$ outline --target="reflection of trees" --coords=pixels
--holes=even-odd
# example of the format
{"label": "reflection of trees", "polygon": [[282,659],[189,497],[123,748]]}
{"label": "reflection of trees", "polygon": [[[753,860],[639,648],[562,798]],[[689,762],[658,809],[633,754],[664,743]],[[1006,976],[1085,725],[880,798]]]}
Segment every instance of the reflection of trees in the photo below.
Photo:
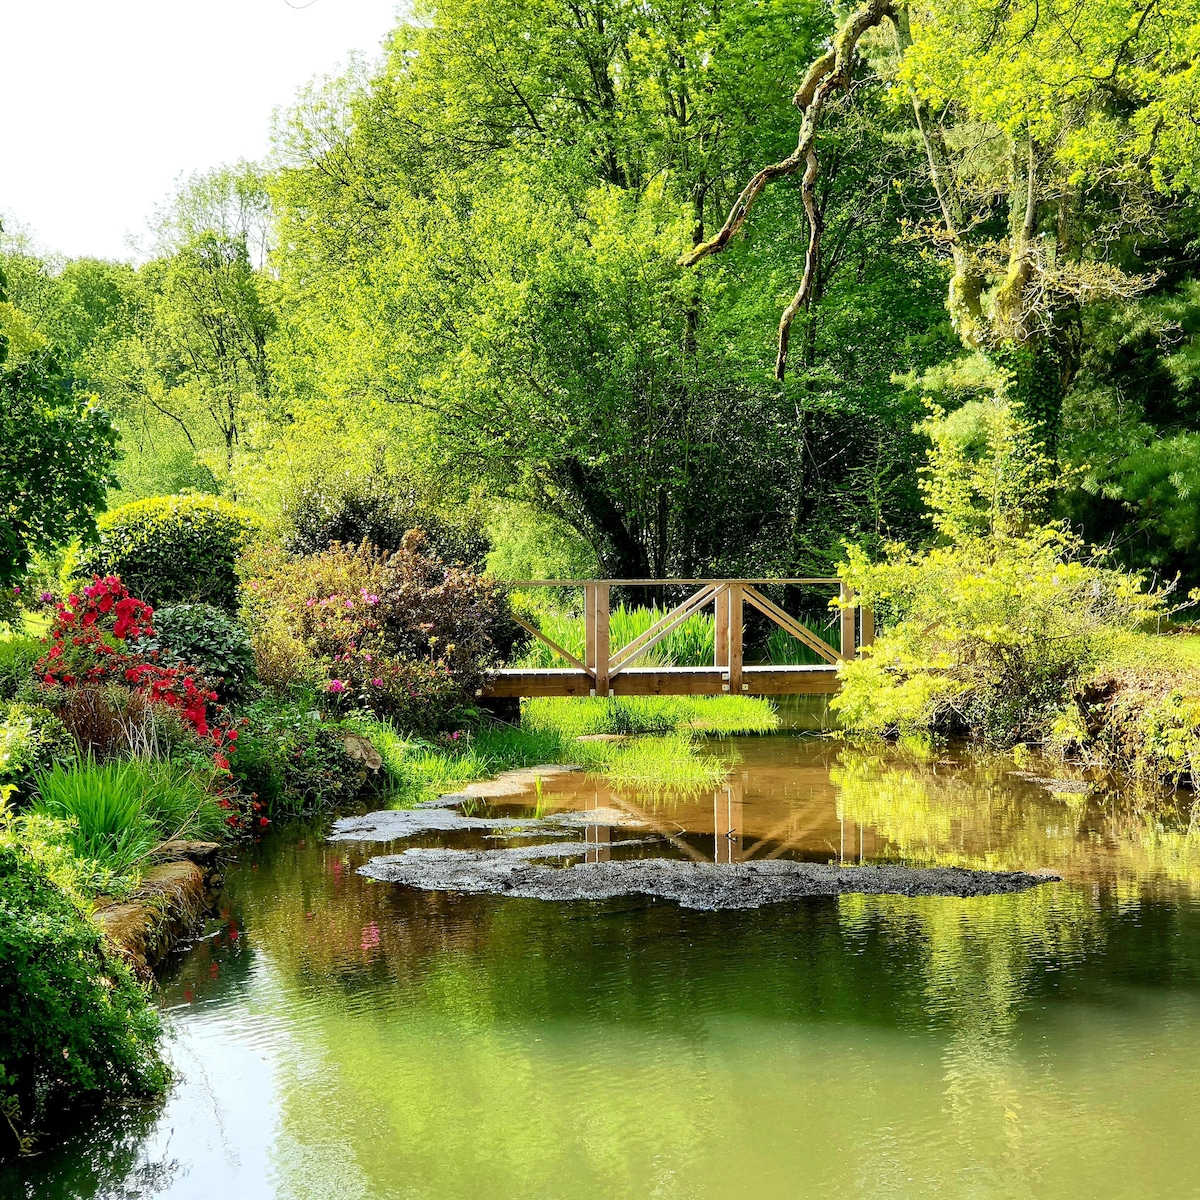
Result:
{"label": "reflection of trees", "polygon": [[[1026,1015],[1044,1010],[1064,987],[1092,1000],[1115,982],[1165,971],[1200,979],[1200,913],[1164,905],[1134,907],[1110,893],[1063,884],[1013,896],[969,900],[843,897],[736,913],[694,913],[664,903],[558,904],[418,892],[363,879],[352,868],[378,847],[333,846],[314,836],[277,835],[229,872],[226,942],[214,962],[236,953],[258,959],[247,1014],[262,1013],[283,1033],[276,1076],[280,1108],[273,1163],[279,1196],[518,1195],[736,1194],[719,1179],[722,1140],[739,1121],[844,1123],[858,1166],[874,1174],[855,1194],[880,1195],[881,1164],[902,1162],[959,1195],[1037,1195],[1028,1163],[1046,1163],[1066,1134],[1095,1146],[1094,1113],[1052,1069],[1043,1069]],[[811,1138],[795,1147],[807,1170],[846,1182],[854,1166]],[[912,1125],[949,1140],[895,1147],[897,1105],[917,1105]]]}
{"label": "reflection of trees", "polygon": [[1127,789],[1098,797],[1075,794],[1056,795],[1014,775],[1011,759],[979,759],[957,764],[903,761],[845,747],[830,777],[839,790],[838,815],[872,830],[885,841],[884,856],[920,863],[996,869],[1052,868],[1072,879],[1095,881],[1124,892],[1146,883],[1184,884],[1190,892],[1200,892],[1200,829],[1192,825],[1190,808],[1173,794]]}
{"label": "reflection of trees", "polygon": [[32,1157],[0,1164],[0,1195],[7,1197],[36,1197],[40,1200],[73,1200],[78,1197],[151,1197],[161,1194],[179,1174],[181,1165],[167,1154],[159,1161],[146,1161],[141,1149],[157,1123],[162,1107],[161,1101],[150,1105],[110,1108],[86,1119],[81,1128],[62,1143]]}

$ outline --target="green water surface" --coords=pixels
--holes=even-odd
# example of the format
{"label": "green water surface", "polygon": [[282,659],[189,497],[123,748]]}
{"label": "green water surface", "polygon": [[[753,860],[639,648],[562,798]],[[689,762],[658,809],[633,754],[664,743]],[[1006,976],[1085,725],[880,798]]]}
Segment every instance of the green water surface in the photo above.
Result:
{"label": "green water surface", "polygon": [[[1061,796],[995,769],[862,758],[792,736],[745,742],[738,776],[742,850],[814,858],[847,854],[925,862],[1023,860],[1062,870],[1067,879],[1019,895],[978,899],[826,898],[742,912],[702,913],[647,899],[565,904],[412,891],[359,877],[353,868],[387,847],[327,843],[320,828],[283,830],[247,852],[229,872],[219,916],[167,977],[162,997],[179,1081],[162,1107],[102,1114],[60,1148],[0,1173],[0,1195],[38,1197],[354,1198],[563,1197],[1186,1197],[1200,1194],[1200,924],[1187,830],[1171,815],[1102,797]],[[705,845],[696,799],[674,806],[691,844]],[[665,823],[673,803],[658,799],[646,810]],[[772,840],[781,811],[796,818]]]}

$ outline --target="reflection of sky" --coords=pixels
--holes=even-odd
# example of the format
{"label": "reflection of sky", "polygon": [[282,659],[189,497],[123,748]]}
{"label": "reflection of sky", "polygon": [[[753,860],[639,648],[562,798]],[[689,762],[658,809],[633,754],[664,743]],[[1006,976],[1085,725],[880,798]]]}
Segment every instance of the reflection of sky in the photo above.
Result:
{"label": "reflection of sky", "polygon": [[[250,1016],[241,1004],[217,1000],[191,1008],[176,1009],[168,1018],[170,1060],[177,1080],[154,1131],[141,1151],[145,1163],[176,1164],[174,1176],[164,1190],[152,1194],[173,1200],[212,1200],[216,1196],[254,1198],[274,1195],[269,1183],[271,1154],[279,1129],[276,1077],[278,1056],[290,1036],[287,1022],[262,1015]],[[273,991],[261,958],[251,968],[250,987],[254,1010],[260,1010],[263,997]]]}

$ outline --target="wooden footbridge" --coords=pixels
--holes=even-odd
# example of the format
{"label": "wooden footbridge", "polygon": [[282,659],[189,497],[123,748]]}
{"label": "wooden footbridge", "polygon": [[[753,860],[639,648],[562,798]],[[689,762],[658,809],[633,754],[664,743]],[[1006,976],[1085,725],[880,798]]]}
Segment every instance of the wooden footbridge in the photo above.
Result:
{"label": "wooden footbridge", "polygon": [[[855,605],[853,597],[839,580],[823,578],[790,578],[784,579],[534,580],[513,582],[513,588],[550,587],[583,589],[585,649],[581,660],[529,623],[518,622],[570,665],[562,668],[507,668],[494,673],[482,694],[486,697],[500,697],[747,694],[752,695],[832,694],[838,691],[837,664],[874,641],[874,618],[870,609]],[[625,646],[615,648],[610,645],[610,589],[615,586],[646,588],[695,588],[692,594]],[[744,662],[743,645],[744,610],[747,603],[812,651],[822,661],[816,665],[757,665]],[[760,588],[784,585],[831,589],[840,596],[840,645],[835,648],[764,595]],[[634,665],[674,629],[712,605],[715,615],[714,662],[704,666]]]}

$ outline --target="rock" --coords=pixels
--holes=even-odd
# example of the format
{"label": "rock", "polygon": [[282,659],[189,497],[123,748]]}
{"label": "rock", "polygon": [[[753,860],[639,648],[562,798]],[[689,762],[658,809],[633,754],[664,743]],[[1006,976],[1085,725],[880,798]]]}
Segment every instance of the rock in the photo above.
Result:
{"label": "rock", "polygon": [[208,868],[215,866],[217,857],[221,849],[221,844],[214,842],[173,840],[162,843],[152,851],[152,857],[159,862],[189,861]]}
{"label": "rock", "polygon": [[[700,863],[683,860],[641,858],[584,863],[566,867],[542,866],[533,861],[547,855],[547,847],[535,845],[486,851],[415,848],[398,855],[377,857],[358,870],[366,877],[428,890],[500,894],[511,897],[550,900],[604,900],[636,894],[673,900],[686,908],[705,910],[750,908],[809,897],[848,894],[971,897],[1021,892],[1059,878],[1051,873],[997,872],[950,868],[911,868],[895,866],[842,866],[779,860],[752,861],[735,864]],[[574,853],[575,847],[558,847]]]}
{"label": "rock", "polygon": [[108,905],[95,911],[95,919],[119,956],[126,960],[141,978],[148,978],[152,969],[180,940],[195,929],[209,904],[207,873],[199,864],[184,858],[151,868],[128,900]]}
{"label": "rock", "polygon": [[361,735],[351,733],[344,735],[343,742],[346,754],[372,772],[378,771],[381,767],[383,762],[381,755],[368,738]]}

